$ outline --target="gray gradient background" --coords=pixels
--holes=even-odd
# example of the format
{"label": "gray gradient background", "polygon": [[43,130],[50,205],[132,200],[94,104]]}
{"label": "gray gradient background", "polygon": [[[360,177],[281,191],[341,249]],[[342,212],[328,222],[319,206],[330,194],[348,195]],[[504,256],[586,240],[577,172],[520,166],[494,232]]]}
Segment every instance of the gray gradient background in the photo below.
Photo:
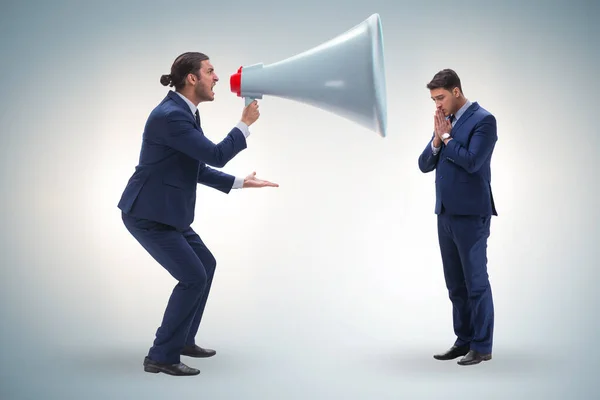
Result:
{"label": "gray gradient background", "polygon": [[[110,1],[98,2],[3,2],[0,17],[0,111],[2,195],[2,266],[0,278],[0,400],[203,398],[207,399],[448,399],[476,396],[488,399],[595,399],[600,366],[597,340],[599,333],[598,169],[597,165],[599,30],[600,8],[597,1],[409,1],[306,1],[285,5],[275,1],[164,2]],[[318,45],[378,12],[383,20],[389,109],[389,137],[384,139],[325,111],[275,98],[265,98],[247,149],[225,167],[226,172],[242,175],[252,172],[281,184],[280,189],[236,191],[227,196],[200,186],[195,227],[218,259],[217,273],[198,342],[219,352],[209,360],[183,359],[203,371],[199,377],[180,378],[142,373],[141,365],[175,281],[139,247],[122,225],[116,204],[137,160],[142,129],[149,112],[167,93],[157,80],[179,53],[195,49],[209,54],[221,78],[215,103],[201,105],[203,125],[210,138],[218,142],[238,120],[244,102],[229,92],[229,77],[240,65],[275,62]],[[433,105],[424,86],[437,70],[448,67],[458,70],[467,96],[493,112],[498,120],[499,140],[493,161],[493,188],[500,216],[493,219],[489,250],[489,266],[496,310],[494,361],[470,369],[433,360],[431,354],[452,344],[451,309],[443,279],[436,233],[433,174],[422,175],[416,161],[431,135]]]}

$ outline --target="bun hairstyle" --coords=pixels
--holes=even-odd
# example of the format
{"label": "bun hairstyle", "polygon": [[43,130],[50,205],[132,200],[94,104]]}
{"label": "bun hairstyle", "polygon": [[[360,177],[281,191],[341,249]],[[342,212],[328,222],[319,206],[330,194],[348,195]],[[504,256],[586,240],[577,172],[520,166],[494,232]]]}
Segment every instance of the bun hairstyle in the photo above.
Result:
{"label": "bun hairstyle", "polygon": [[202,53],[196,52],[187,52],[178,56],[173,63],[171,69],[171,73],[160,76],[160,83],[164,86],[174,87],[178,91],[185,87],[187,77],[190,73],[199,76],[199,69],[200,71],[202,61],[209,60],[208,56]]}
{"label": "bun hairstyle", "polygon": [[172,81],[172,77],[169,73],[168,75],[162,75],[160,79],[160,83],[164,86],[173,86]]}

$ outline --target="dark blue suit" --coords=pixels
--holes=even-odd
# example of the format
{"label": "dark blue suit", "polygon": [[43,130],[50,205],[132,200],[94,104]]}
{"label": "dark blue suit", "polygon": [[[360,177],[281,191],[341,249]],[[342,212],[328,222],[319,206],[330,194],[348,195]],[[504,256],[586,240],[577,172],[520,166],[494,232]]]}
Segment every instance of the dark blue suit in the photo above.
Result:
{"label": "dark blue suit", "polygon": [[434,156],[430,141],[418,159],[419,169],[425,173],[435,170],[436,205],[435,212],[438,216],[438,235],[446,284],[453,307],[453,323],[456,336],[456,345],[470,345],[471,349],[486,354],[491,353],[493,341],[494,311],[491,288],[488,278],[487,265],[487,242],[490,232],[490,220],[492,215],[497,215],[491,188],[491,158],[497,139],[496,121],[494,116],[474,102],[456,122],[451,132],[452,139]]}
{"label": "dark blue suit", "polygon": [[191,227],[194,217],[197,184],[201,183],[226,193],[231,190],[235,177],[214,169],[209,166],[222,167],[247,146],[246,138],[238,128],[234,128],[220,143],[215,144],[205,137],[189,107],[179,95],[171,91],[151,113],[144,128],[139,162],[124,191],[118,205],[121,210],[124,223],[128,230],[156,261],[162,265],[178,282],[171,295],[161,324],[156,333],[156,338],[148,356],[158,362],[173,364],[179,362],[181,349],[186,345],[192,345],[200,323],[210,289],[216,265],[214,257]]}

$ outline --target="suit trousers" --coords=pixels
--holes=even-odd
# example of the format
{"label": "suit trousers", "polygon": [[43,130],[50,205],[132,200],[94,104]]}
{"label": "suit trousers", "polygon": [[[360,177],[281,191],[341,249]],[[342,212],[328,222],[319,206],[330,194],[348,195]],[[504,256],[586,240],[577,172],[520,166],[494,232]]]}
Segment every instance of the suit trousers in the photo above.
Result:
{"label": "suit trousers", "polygon": [[123,213],[122,219],[127,229],[149,254],[178,281],[171,294],[160,326],[157,330],[154,342],[148,353],[149,358],[159,363],[175,364],[180,362],[180,353],[185,345],[195,345],[195,338],[203,315],[216,267],[216,260],[197,234],[189,227],[183,230],[178,230],[174,227],[153,221],[133,217]]}
{"label": "suit trousers", "polygon": [[460,346],[469,345],[471,349],[485,354],[491,353],[493,344],[494,310],[491,287],[487,270],[487,240],[490,234],[490,224],[491,216],[461,215],[454,215],[443,212],[438,215],[438,236],[445,280],[453,310],[453,327],[457,338],[454,344]]}

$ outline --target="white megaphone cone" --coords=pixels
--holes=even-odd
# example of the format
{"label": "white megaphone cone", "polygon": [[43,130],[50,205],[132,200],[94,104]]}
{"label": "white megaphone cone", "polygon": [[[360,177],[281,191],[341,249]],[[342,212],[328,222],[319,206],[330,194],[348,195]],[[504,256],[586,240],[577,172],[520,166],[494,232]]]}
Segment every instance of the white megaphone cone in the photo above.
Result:
{"label": "white megaphone cone", "polygon": [[242,67],[230,77],[231,91],[244,98],[247,104],[266,95],[280,97],[308,104],[333,113],[359,124],[385,137],[387,126],[387,107],[382,28],[379,14],[373,14],[366,20],[341,35],[310,50],[284,60],[266,66],[261,63]]}

